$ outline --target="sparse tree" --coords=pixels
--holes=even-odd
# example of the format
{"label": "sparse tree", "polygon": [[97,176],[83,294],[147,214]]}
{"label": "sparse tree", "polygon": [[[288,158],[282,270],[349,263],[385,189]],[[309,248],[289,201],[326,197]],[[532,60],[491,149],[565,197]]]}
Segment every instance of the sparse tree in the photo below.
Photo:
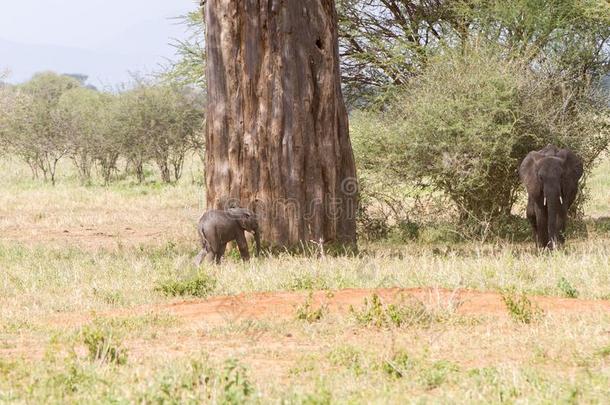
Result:
{"label": "sparse tree", "polygon": [[120,96],[114,95],[112,96],[107,96],[103,103],[103,107],[98,113],[99,124],[97,127],[98,131],[95,135],[96,149],[94,152],[94,157],[105,185],[109,184],[113,174],[118,170],[117,165],[121,154],[126,155],[122,150],[122,133],[120,129],[120,123],[115,120],[119,111],[120,105]]}
{"label": "sparse tree", "polygon": [[169,85],[156,84],[152,85],[141,82],[133,89],[120,96],[119,101],[115,106],[117,130],[121,135],[122,149],[131,163],[140,182],[144,181],[144,164],[149,160],[153,160],[159,169],[163,182],[177,181],[181,176],[186,153],[191,150],[196,142],[194,138],[198,136],[203,119],[202,99],[194,92]]}
{"label": "sparse tree", "polygon": [[133,170],[139,183],[145,182],[145,177],[144,166],[150,158],[150,149],[148,146],[149,138],[146,131],[149,124],[154,124],[154,120],[147,119],[140,113],[140,109],[143,104],[143,97],[138,96],[137,89],[119,94],[116,101],[112,107],[112,118],[113,126],[120,143],[120,148],[129,165]]}
{"label": "sparse tree", "polygon": [[4,154],[8,151],[10,143],[9,144],[10,134],[10,123],[9,119],[13,112],[15,101],[15,91],[7,85],[1,84],[0,82],[0,156]]}
{"label": "sparse tree", "polygon": [[92,168],[99,155],[100,151],[104,149],[106,141],[103,134],[103,128],[106,124],[103,120],[103,115],[111,98],[110,95],[101,93],[82,87],[78,87],[64,93],[60,98],[53,114],[55,125],[59,130],[65,140],[68,150],[68,155],[73,162],[83,183],[91,180]]}
{"label": "sparse tree", "polygon": [[19,92],[12,115],[9,119],[9,129],[12,135],[11,148],[29,164],[36,178],[40,170],[45,180],[49,180],[54,185],[56,181],[57,164],[68,152],[68,144],[54,117],[55,110],[63,93],[80,86],[77,80],[51,73],[42,73],[34,76],[30,81],[18,87]]}
{"label": "sparse tree", "polygon": [[163,77],[173,83],[177,83],[183,86],[193,86],[199,89],[204,89],[206,84],[205,75],[205,56],[204,36],[205,38],[203,19],[202,13],[198,10],[176,18],[185,28],[188,35],[186,39],[174,40],[173,45],[176,49],[178,58],[164,72]]}
{"label": "sparse tree", "polygon": [[[473,38],[500,47],[506,58],[527,58],[531,65],[539,67],[542,62],[552,62],[545,65],[585,83],[588,77],[598,77],[609,70],[610,6],[606,0],[583,1],[579,0],[518,0],[514,1],[494,0],[337,0],[341,69],[345,96],[351,107],[360,108],[384,102],[387,95],[415,78],[425,70],[429,57],[445,50],[466,46]],[[201,68],[206,62],[201,32],[205,31],[202,14],[192,12],[180,18],[193,37],[175,44],[180,58],[169,71],[169,77],[203,86],[203,72]]]}

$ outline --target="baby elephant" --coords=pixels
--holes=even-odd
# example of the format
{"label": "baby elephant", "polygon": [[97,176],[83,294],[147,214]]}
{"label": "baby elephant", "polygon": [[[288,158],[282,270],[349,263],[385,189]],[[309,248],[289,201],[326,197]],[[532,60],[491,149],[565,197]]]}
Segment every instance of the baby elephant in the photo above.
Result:
{"label": "baby elephant", "polygon": [[211,262],[213,259],[218,265],[223,256],[228,242],[235,240],[238,246],[243,261],[246,261],[250,259],[247,242],[244,231],[253,232],[256,244],[257,256],[260,254],[260,238],[257,219],[254,213],[247,209],[241,208],[231,208],[226,210],[211,210],[207,212],[200,218],[198,226],[198,232],[201,240],[202,248],[195,261],[198,267],[206,257]]}

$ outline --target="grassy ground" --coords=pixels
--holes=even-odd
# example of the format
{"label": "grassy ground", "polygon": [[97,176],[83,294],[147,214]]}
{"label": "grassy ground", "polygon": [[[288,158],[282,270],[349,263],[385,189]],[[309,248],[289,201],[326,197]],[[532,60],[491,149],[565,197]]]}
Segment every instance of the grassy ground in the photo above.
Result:
{"label": "grassy ground", "polygon": [[[222,326],[189,321],[159,311],[136,316],[120,313],[136,306],[167,304],[192,297],[246,292],[328,290],[356,287],[438,287],[504,291],[510,288],[532,294],[589,299],[610,299],[610,235],[599,230],[569,243],[565,250],[551,254],[539,254],[528,244],[494,243],[433,244],[362,244],[361,256],[318,259],[283,256],[260,259],[244,265],[231,256],[222,266],[197,270],[191,265],[197,246],[194,224],[202,208],[201,178],[196,165],[188,166],[184,181],[177,185],[133,185],[128,178],[108,187],[79,185],[72,176],[63,177],[55,188],[28,179],[27,169],[15,161],[1,160],[0,170],[9,174],[0,181],[0,345],[0,402],[55,403],[139,402],[288,403],[402,403],[406,398],[414,402],[604,402],[610,395],[610,313],[546,314],[528,324],[497,316],[462,316],[452,312],[401,325],[375,325],[351,315],[326,314],[304,305],[294,308],[294,318],[262,320],[230,319]],[[597,221],[610,215],[610,160],[605,159],[591,178],[587,214]],[[56,318],[69,313],[85,314],[94,320],[65,325]]]}
{"label": "grassy ground", "polygon": [[610,153],[606,153],[606,156],[602,158],[599,164],[588,181],[588,185],[590,192],[590,199],[587,204],[586,211],[589,216],[596,218],[604,218],[608,219],[610,216]]}

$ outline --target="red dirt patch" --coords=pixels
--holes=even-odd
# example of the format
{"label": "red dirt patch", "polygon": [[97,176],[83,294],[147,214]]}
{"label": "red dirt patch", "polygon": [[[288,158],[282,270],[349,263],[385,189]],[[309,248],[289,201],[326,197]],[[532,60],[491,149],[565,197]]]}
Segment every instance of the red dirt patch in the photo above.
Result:
{"label": "red dirt patch", "polygon": [[[414,298],[429,306],[441,308],[455,308],[458,314],[506,314],[506,309],[500,294],[471,291],[428,288],[420,289],[394,289],[348,289],[331,292],[318,291],[313,294],[314,305],[327,305],[330,312],[346,313],[352,305],[356,308],[362,305],[364,299],[376,294],[386,303],[395,303],[405,299]],[[296,306],[303,304],[308,293],[294,292],[275,292],[273,293],[241,294],[236,296],[212,298],[205,300],[176,303],[162,308],[177,316],[190,320],[199,320],[213,323],[226,321],[227,317],[241,319],[283,319],[294,316]],[[610,301],[601,301],[583,300],[548,297],[533,297],[530,299],[548,313],[575,313],[601,311],[610,311]]]}
{"label": "red dirt patch", "polygon": [[[303,304],[309,294],[305,292],[267,292],[215,297],[209,299],[186,301],[157,306],[147,306],[97,314],[106,317],[137,315],[158,312],[168,313],[184,320],[211,325],[219,325],[242,320],[289,320],[294,318],[296,307]],[[408,289],[393,288],[389,289],[348,289],[336,291],[318,291],[313,293],[313,306],[326,305],[330,313],[346,314],[350,307],[359,308],[363,303],[364,299],[376,294],[386,303],[397,303],[405,300],[417,299],[430,308],[450,309],[461,315],[484,315],[507,316],[507,310],[500,294],[491,292],[481,292],[466,290],[452,290],[436,288],[426,288]],[[547,313],[572,314],[599,312],[610,312],[610,301],[572,299],[552,297],[530,297],[531,301],[537,305]],[[60,315],[55,321],[59,323],[81,324],[89,320],[90,316],[83,314]]]}
{"label": "red dirt patch", "polygon": [[[152,340],[137,339],[127,342],[129,352],[137,357],[145,357],[149,352],[170,357],[203,349],[211,353],[231,356],[237,349],[278,350],[288,357],[306,352],[305,347],[318,345],[306,336],[294,337],[287,330],[282,336],[269,335],[247,328],[248,321],[254,320],[271,321],[289,321],[295,319],[296,307],[301,305],[307,300],[309,292],[266,292],[217,297],[158,305],[154,305],[97,313],[78,313],[55,315],[46,320],[63,329],[67,327],[78,327],[92,321],[94,317],[126,317],[159,313],[172,315],[182,322],[167,329],[161,328],[157,337]],[[337,291],[318,291],[313,293],[313,306],[326,305],[331,315],[347,315],[351,306],[359,309],[365,299],[377,294],[385,304],[417,299],[432,309],[450,310],[459,315],[487,315],[498,319],[498,325],[507,324],[501,320],[509,315],[499,293],[429,288],[405,289],[393,288],[389,289],[348,289]],[[610,301],[581,300],[550,297],[530,297],[531,301],[550,315],[610,314]],[[5,347],[0,349],[0,357],[16,357],[42,358],[46,345],[41,337],[27,339],[20,338],[5,340]],[[382,331],[367,331],[356,328],[350,331],[344,331],[345,335],[340,339],[377,339],[383,335]],[[208,336],[206,331],[211,331],[216,327],[237,326],[238,330],[227,332],[228,336]],[[478,355],[473,354],[468,358],[477,359]],[[480,347],[471,348],[478,353]]]}

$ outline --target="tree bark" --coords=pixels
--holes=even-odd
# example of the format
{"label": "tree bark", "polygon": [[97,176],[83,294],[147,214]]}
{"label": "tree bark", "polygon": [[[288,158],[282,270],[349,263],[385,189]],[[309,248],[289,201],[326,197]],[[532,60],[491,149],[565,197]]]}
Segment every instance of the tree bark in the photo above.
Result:
{"label": "tree bark", "polygon": [[355,218],[358,193],[355,166],[348,128],[348,119],[341,90],[335,0],[207,0],[204,12],[206,21],[208,102],[206,140],[206,175],[208,208],[224,208],[233,205],[251,208],[258,215],[263,239],[273,246],[292,247],[313,241],[355,248],[356,240]]}

